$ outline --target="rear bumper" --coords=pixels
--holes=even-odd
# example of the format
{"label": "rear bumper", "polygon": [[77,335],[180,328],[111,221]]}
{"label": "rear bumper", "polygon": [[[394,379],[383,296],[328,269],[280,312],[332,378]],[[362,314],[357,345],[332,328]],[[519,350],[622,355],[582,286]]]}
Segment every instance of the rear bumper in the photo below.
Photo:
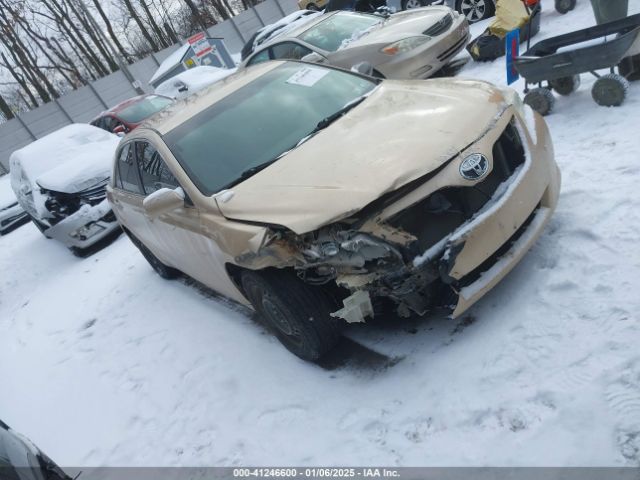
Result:
{"label": "rear bumper", "polygon": [[374,67],[387,78],[394,79],[426,79],[435,73],[448,63],[468,44],[470,37],[468,22],[464,16],[461,15],[454,19],[454,23],[448,31],[435,37],[423,46],[419,48],[393,58],[389,61]]}
{"label": "rear bumper", "polygon": [[120,228],[107,199],[94,206],[84,205],[78,211],[49,228],[43,231],[46,236],[54,238],[69,247],[74,247],[80,249],[88,248],[109,235],[116,230]]}

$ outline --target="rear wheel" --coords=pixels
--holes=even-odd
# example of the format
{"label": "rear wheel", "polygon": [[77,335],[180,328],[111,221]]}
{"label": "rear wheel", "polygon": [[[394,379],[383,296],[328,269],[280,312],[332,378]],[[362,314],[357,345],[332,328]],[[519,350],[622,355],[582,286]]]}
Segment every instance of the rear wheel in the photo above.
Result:
{"label": "rear wheel", "polygon": [[579,74],[574,76],[564,77],[549,81],[551,87],[559,94],[564,96],[568,95],[572,93],[578,89],[581,83]]}
{"label": "rear wheel", "polygon": [[574,9],[576,5],[576,0],[555,0],[555,8],[559,13],[564,14],[565,14]]}
{"label": "rear wheel", "polygon": [[596,103],[602,106],[619,106],[623,104],[626,98],[629,86],[629,82],[623,76],[616,74],[608,74],[600,77],[594,84],[592,88],[592,96]]}
{"label": "rear wheel", "polygon": [[465,15],[469,23],[474,23],[489,18],[495,14],[495,5],[494,0],[456,0],[456,10]]}
{"label": "rear wheel", "polygon": [[429,5],[429,2],[426,0],[402,0],[401,5],[402,10],[406,10],[423,7]]}
{"label": "rear wheel", "polygon": [[302,281],[291,272],[286,270],[269,270],[260,272],[244,271],[241,276],[242,289],[258,313],[273,331],[281,343],[296,356],[309,361],[316,361],[333,348],[339,340],[342,322],[338,319],[331,317],[330,313],[339,308],[335,299],[320,287],[309,285]]}
{"label": "rear wheel", "polygon": [[555,104],[555,98],[550,90],[546,88],[536,88],[527,93],[524,99],[524,103],[530,106],[534,110],[544,116],[551,113]]}

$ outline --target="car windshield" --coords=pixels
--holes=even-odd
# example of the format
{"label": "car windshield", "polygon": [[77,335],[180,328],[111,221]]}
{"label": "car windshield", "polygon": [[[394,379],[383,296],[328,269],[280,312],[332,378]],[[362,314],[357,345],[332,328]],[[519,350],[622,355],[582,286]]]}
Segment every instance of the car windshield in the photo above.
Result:
{"label": "car windshield", "polygon": [[119,111],[117,115],[120,119],[128,123],[137,123],[147,118],[171,104],[172,100],[165,97],[154,95],[150,95],[142,99]]}
{"label": "car windshield", "polygon": [[271,161],[292,148],[315,129],[320,121],[342,109],[346,105],[370,91],[377,85],[375,81],[350,73],[318,66],[290,62],[280,65],[212,105],[164,135],[164,140],[193,182],[204,195],[211,195],[236,182],[245,172]]}
{"label": "car windshield", "polygon": [[329,52],[333,52],[339,49],[345,40],[350,40],[354,35],[357,36],[363,31],[368,29],[382,22],[382,18],[378,16],[364,14],[340,12],[317,24],[299,36],[300,39],[318,48]]}

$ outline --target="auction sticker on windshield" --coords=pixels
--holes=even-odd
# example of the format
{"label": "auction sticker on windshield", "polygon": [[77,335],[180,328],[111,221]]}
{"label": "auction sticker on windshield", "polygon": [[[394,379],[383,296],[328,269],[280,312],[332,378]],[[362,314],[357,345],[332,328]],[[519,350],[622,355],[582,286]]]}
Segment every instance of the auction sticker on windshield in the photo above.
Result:
{"label": "auction sticker on windshield", "polygon": [[310,87],[314,86],[318,81],[328,74],[330,70],[310,67],[303,67],[291,76],[286,82],[286,83],[295,85],[299,85],[303,86]]}

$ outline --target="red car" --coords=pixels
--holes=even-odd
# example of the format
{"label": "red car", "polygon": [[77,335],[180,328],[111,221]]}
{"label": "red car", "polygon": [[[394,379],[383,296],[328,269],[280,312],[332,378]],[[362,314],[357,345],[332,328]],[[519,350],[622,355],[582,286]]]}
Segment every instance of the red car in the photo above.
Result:
{"label": "red car", "polygon": [[148,94],[128,99],[101,113],[100,115],[90,122],[90,124],[116,134],[124,134],[134,129],[150,116],[170,105],[173,101],[171,98],[160,95],[152,94]]}

